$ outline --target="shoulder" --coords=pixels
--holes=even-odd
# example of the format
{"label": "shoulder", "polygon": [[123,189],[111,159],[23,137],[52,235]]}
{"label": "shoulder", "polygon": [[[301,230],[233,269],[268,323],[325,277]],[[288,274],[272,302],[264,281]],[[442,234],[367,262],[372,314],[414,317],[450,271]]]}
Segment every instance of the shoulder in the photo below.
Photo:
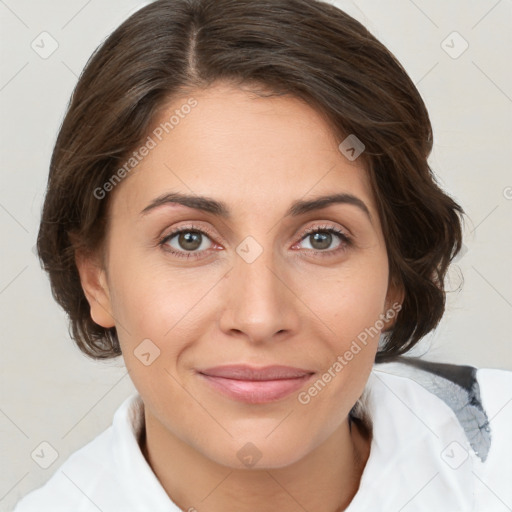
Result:
{"label": "shoulder", "polygon": [[[509,420],[512,413],[512,371],[484,368],[479,369],[472,366],[436,362],[402,356],[389,363],[378,364],[375,368],[381,378],[400,378],[406,381],[400,380],[402,392],[412,394],[422,393],[421,388],[437,398],[440,407],[440,401],[447,405],[456,416],[461,426],[465,431],[475,451],[481,460],[485,461],[492,445],[492,428],[499,430],[503,422]],[[496,421],[498,412],[503,419]]]}
{"label": "shoulder", "polygon": [[97,512],[98,508],[92,495],[106,482],[110,480],[111,484],[115,481],[115,475],[112,474],[109,462],[112,443],[112,426],[103,432],[90,442],[75,452],[64,462],[44,485],[25,496],[17,505],[14,512],[37,512],[49,511],[56,512],[69,512],[69,510],[78,510],[86,512],[93,511]]}
{"label": "shoulder", "polygon": [[141,452],[139,444],[139,436],[144,426],[144,405],[140,396],[136,393],[125,400],[116,411],[111,426],[87,444],[72,454],[43,486],[31,492],[18,502],[14,512],[66,512],[73,511],[88,512],[128,510],[150,510],[154,512],[170,512],[179,510],[169,498]]}
{"label": "shoulder", "polygon": [[476,374],[480,388],[481,400],[489,422],[489,431],[491,439],[489,452],[485,464],[479,465],[475,468],[475,493],[480,504],[493,504],[497,510],[512,510],[512,487],[510,483],[512,472],[512,372],[498,369],[479,369]]}
{"label": "shoulder", "polygon": [[482,400],[490,406],[497,401],[499,402],[504,398],[508,399],[508,401],[512,400],[512,371],[497,369],[482,368],[477,370],[476,375],[482,391]]}
{"label": "shoulder", "polygon": [[134,394],[123,402],[116,412],[111,426],[87,444],[72,454],[43,486],[31,492],[18,502],[14,512],[67,512],[71,511],[90,512],[122,510],[136,510],[169,511],[175,509],[141,452],[138,442],[138,437],[144,423],[144,413],[142,400],[138,394]]}
{"label": "shoulder", "polygon": [[[512,473],[512,437],[509,432],[512,425],[512,371],[493,369],[433,362],[410,358],[399,357],[393,363],[377,364],[374,373],[380,384],[381,403],[386,400],[385,395],[392,395],[387,403],[402,401],[415,414],[431,426],[438,423],[439,427],[432,427],[443,440],[444,446],[439,445],[438,464],[444,469],[449,466],[454,481],[464,473],[471,478],[470,493],[478,510],[482,507],[489,511],[508,510],[512,505],[512,488],[508,479]],[[449,437],[441,436],[441,430],[446,431],[448,425],[456,423],[462,435],[456,442],[449,442]]]}

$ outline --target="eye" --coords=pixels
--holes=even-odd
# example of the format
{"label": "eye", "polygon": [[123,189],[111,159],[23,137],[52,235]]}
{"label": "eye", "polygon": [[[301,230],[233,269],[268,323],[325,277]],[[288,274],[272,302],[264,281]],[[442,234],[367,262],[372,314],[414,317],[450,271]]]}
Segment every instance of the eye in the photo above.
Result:
{"label": "eye", "polygon": [[[335,227],[327,225],[308,229],[302,236],[301,241],[309,241],[309,249],[326,256],[335,254],[346,249],[351,246],[351,238],[346,233]],[[334,249],[328,250],[332,243],[336,241],[336,237],[338,240],[338,244]]]}
{"label": "eye", "polygon": [[210,239],[207,232],[203,229],[197,228],[193,226],[188,226],[174,231],[159,241],[159,244],[167,251],[176,256],[186,258],[192,258],[199,257],[201,253],[208,250],[209,248],[205,246],[205,241]]}

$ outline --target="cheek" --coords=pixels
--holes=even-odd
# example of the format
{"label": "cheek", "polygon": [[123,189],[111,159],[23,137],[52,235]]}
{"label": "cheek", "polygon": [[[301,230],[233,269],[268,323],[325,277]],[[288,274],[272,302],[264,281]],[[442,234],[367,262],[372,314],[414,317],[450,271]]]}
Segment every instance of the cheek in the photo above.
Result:
{"label": "cheek", "polygon": [[380,316],[384,311],[387,286],[387,272],[374,272],[370,275],[350,273],[351,279],[347,278],[334,283],[328,288],[326,296],[331,300],[324,300],[321,304],[317,301],[323,326],[327,326],[328,330],[322,328],[323,332],[328,332],[320,349],[323,353],[323,368],[310,386],[302,390],[297,398],[301,412],[311,418],[310,430],[329,434],[336,429],[344,419],[363,391],[373,366],[380,336]]}
{"label": "cheek", "polygon": [[333,332],[337,349],[342,349],[345,344],[353,339],[366,329],[375,325],[384,311],[388,285],[387,259],[383,257],[369,259],[366,261],[356,260],[339,269],[333,278],[324,280],[318,284],[310,283],[305,288],[303,296],[304,300],[315,305],[315,310],[319,316]]}
{"label": "cheek", "polygon": [[[222,272],[214,269],[206,270],[172,266],[159,258],[150,258],[144,255],[142,251],[129,254],[116,254],[112,250],[111,264],[109,271],[109,284],[111,288],[111,303],[118,330],[122,350],[128,367],[138,346],[145,340],[151,340],[161,352],[155,366],[171,369],[175,368],[182,353],[200,337],[200,331],[208,327],[214,320],[215,305],[219,300],[212,302],[214,295],[211,291],[222,276]],[[134,365],[138,366],[136,359]]]}
{"label": "cheek", "polygon": [[165,269],[154,269],[143,272],[139,270],[129,273],[124,277],[118,274],[112,281],[115,293],[112,299],[112,307],[117,320],[125,327],[129,334],[124,339],[131,344],[136,344],[139,338],[153,338],[160,341],[164,341],[172,337],[176,338],[176,332],[181,331],[189,326],[188,315],[200,298],[201,287],[195,286],[189,286],[165,272]]}
{"label": "cheek", "polygon": [[121,348],[126,367],[135,386],[143,397],[150,403],[164,401],[163,410],[169,410],[170,405],[181,402],[184,398],[179,392],[180,387],[176,385],[174,378],[181,380],[177,375],[176,369],[188,349],[199,336],[197,329],[201,326],[191,313],[195,304],[200,300],[200,290],[184,285],[176,277],[172,278],[163,269],[149,268],[143,272],[138,268],[132,268],[124,262],[122,272],[119,268],[112,277],[112,284],[115,290],[112,303],[116,322],[122,326],[118,331]]}
{"label": "cheek", "polygon": [[111,291],[111,305],[116,321],[122,326],[126,327],[123,338],[127,343],[136,344],[139,338],[162,338],[173,326],[177,319],[185,315],[194,294],[191,288],[183,285],[179,270],[171,271],[158,256],[159,248],[144,247],[148,240],[133,240],[124,234],[132,232],[127,225],[117,229],[110,238],[109,253],[109,287]]}

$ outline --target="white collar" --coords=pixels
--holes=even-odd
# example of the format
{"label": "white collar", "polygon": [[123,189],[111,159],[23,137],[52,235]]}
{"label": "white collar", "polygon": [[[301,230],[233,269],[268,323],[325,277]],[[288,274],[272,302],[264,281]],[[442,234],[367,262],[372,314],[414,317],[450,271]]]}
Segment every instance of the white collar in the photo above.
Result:
{"label": "white collar", "polygon": [[[129,499],[125,500],[130,503],[130,510],[147,510],[153,512],[181,512],[179,508],[172,502],[146,460],[142,452],[138,442],[144,423],[144,404],[139,394],[134,394],[124,401],[114,415],[112,427],[112,443],[114,470],[117,474],[123,476],[119,479],[124,488],[125,496]],[[122,478],[128,474],[130,478]]]}
{"label": "white collar", "polygon": [[425,512],[434,510],[463,512],[473,510],[473,467],[481,463],[471,449],[464,431],[452,410],[444,402],[410,379],[394,375],[374,368],[367,383],[364,398],[364,407],[373,425],[372,441],[370,455],[362,475],[359,490],[345,512],[358,512],[368,510],[387,510]]}

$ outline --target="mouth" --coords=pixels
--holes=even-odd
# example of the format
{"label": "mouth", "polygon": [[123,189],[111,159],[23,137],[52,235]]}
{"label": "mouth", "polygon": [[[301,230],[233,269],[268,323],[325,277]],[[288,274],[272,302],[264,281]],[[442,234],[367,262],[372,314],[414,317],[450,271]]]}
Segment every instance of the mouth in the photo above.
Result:
{"label": "mouth", "polygon": [[251,404],[262,404],[277,401],[300,389],[316,373],[309,370],[286,366],[270,366],[258,368],[245,365],[225,365],[206,369],[198,371],[199,376],[215,390],[232,399]]}

